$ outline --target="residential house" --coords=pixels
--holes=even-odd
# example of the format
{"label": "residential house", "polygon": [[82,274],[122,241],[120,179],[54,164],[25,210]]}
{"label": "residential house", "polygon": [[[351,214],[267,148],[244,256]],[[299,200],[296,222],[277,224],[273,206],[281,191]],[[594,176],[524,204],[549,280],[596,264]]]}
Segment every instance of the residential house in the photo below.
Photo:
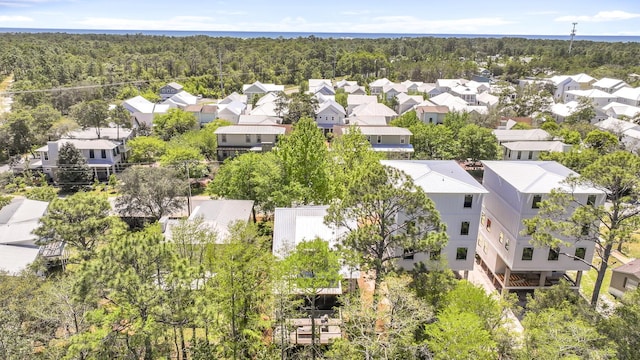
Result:
{"label": "residential house", "polygon": [[469,81],[465,79],[438,79],[435,84],[437,89],[441,93],[446,93],[450,92],[453,88],[457,86],[466,84]]}
{"label": "residential house", "polygon": [[500,144],[503,149],[503,160],[508,160],[533,161],[538,160],[541,153],[550,152],[568,152],[572,146],[559,141],[515,141],[513,142],[504,142]]}
{"label": "residential house", "polygon": [[257,81],[252,84],[247,84],[243,85],[243,94],[247,96],[247,102],[252,104],[254,97],[260,97],[270,92],[284,92],[284,85],[266,84]]}
{"label": "residential house", "polygon": [[[340,312],[335,308],[339,307],[338,297],[344,293],[355,289],[360,275],[359,270],[344,264],[339,271],[343,280],[330,287],[319,289],[315,303],[316,307],[313,311],[313,320],[310,313],[306,316],[289,320],[292,329],[285,335],[277,333],[282,331],[279,327],[275,329],[276,335],[288,338],[289,343],[297,345],[311,344],[313,326],[318,331],[315,338],[321,344],[329,344],[334,340],[342,337]],[[282,259],[292,252],[301,242],[321,239],[329,244],[330,248],[336,249],[340,242],[347,234],[349,230],[344,227],[327,226],[324,222],[328,206],[306,206],[293,208],[276,208],[274,214],[273,243],[272,251],[275,256]]]}
{"label": "residential house", "polygon": [[345,125],[368,126],[387,126],[387,119],[383,116],[362,116],[358,117],[356,116],[352,116],[345,119]]}
{"label": "residential house", "polygon": [[496,137],[499,143],[521,141],[546,141],[551,139],[551,135],[544,130],[540,129],[534,129],[502,130],[497,129],[492,131],[492,132]]}
{"label": "residential house", "polygon": [[185,91],[182,91],[178,93],[163,101],[162,104],[168,105],[172,108],[178,108],[183,109],[190,105],[195,105],[198,101],[199,98]]}
{"label": "residential house", "polygon": [[570,116],[577,111],[579,105],[577,101],[571,101],[566,103],[557,103],[552,105],[550,110],[553,117],[555,121],[559,123],[564,122],[566,118]]}
{"label": "residential house", "polygon": [[222,161],[229,157],[250,151],[269,151],[277,142],[279,137],[285,134],[287,130],[287,126],[277,125],[232,125],[218,128],[215,132],[217,139],[217,156],[219,161]]}
{"label": "residential house", "polygon": [[218,109],[217,118],[230,122],[234,124],[238,124],[239,118],[244,112],[247,106],[247,104],[236,100],[226,103],[218,103]]}
{"label": "residential house", "polygon": [[627,292],[636,290],[640,281],[640,259],[635,259],[627,263],[612,269],[610,286],[609,287],[609,293],[617,298],[621,298]]}
{"label": "residential house", "polygon": [[476,96],[476,105],[479,105],[484,106],[491,109],[496,107],[499,103],[499,97],[494,95],[493,95],[487,91],[488,92],[483,92],[477,95]]}
{"label": "residential house", "polygon": [[327,132],[332,132],[334,125],[345,125],[346,110],[338,103],[331,100],[323,102],[316,111],[316,122],[326,135]]}
{"label": "residential house", "polygon": [[[583,272],[590,269],[589,263],[594,253],[595,243],[590,241],[577,242],[574,238],[562,236],[562,240],[571,246],[562,245],[556,248],[542,247],[534,247],[530,242],[531,236],[525,234],[526,229],[523,220],[536,216],[541,202],[548,198],[551,191],[559,188],[570,191],[583,203],[604,204],[606,194],[598,189],[581,186],[569,188],[564,182],[569,177],[578,174],[556,162],[550,161],[483,161],[484,168],[483,185],[489,192],[484,198],[483,203],[476,252],[480,257],[482,264],[495,285],[501,288],[503,292],[511,290],[529,290],[556,284],[563,279],[569,281],[573,289],[579,287]],[[570,205],[565,209],[568,217],[573,209]],[[586,259],[587,264],[574,258]],[[577,274],[573,278],[569,274]],[[568,254],[574,257],[563,255]]]}
{"label": "residential house", "polygon": [[383,93],[383,86],[387,85],[392,84],[392,82],[386,78],[381,78],[383,79],[378,79],[370,83],[369,82],[369,86],[370,94],[375,96],[380,95]]}
{"label": "residential house", "polygon": [[366,95],[366,92],[364,87],[363,86],[353,85],[349,85],[344,87],[343,88],[345,93],[351,95]]}
{"label": "residential house", "polygon": [[335,95],[335,91],[331,80],[327,79],[308,79],[308,89],[309,87],[308,93],[315,94],[319,92],[325,95]]}
{"label": "residential house", "polygon": [[608,117],[620,118],[623,117],[630,119],[636,118],[640,113],[640,107],[623,104],[616,102],[612,102],[607,105],[602,108],[602,109]]}
{"label": "residential house", "polygon": [[609,118],[594,124],[598,129],[612,133],[617,136],[621,144],[623,144],[625,149],[631,152],[638,153],[640,150],[640,126],[632,122],[613,118]]}
{"label": "residential house", "polygon": [[474,111],[483,114],[489,111],[485,106],[473,106],[469,105],[466,101],[460,98],[449,93],[443,93],[429,99],[429,101],[435,104],[440,106],[444,106],[448,107],[450,111],[463,112],[470,113]]}
{"label": "residential house", "polygon": [[319,105],[325,102],[326,101],[335,101],[335,95],[326,95],[320,92],[318,92],[313,95],[317,100]]}
{"label": "residential house", "polygon": [[123,101],[122,105],[131,113],[133,121],[132,127],[136,128],[143,126],[150,128],[153,126],[153,120],[155,116],[165,114],[170,108],[170,106],[166,104],[156,104],[151,102],[140,96],[136,96],[136,97]]}
{"label": "residential house", "polygon": [[418,90],[420,86],[424,85],[424,82],[406,80],[401,83],[406,89],[408,93],[417,93],[420,91]]}
{"label": "residential house", "polygon": [[279,117],[275,117],[262,115],[241,115],[239,118],[238,125],[276,125],[281,124],[283,119]]}
{"label": "residential house", "polygon": [[342,80],[341,80],[336,83],[336,89],[344,88],[348,86],[358,86],[358,85],[357,81],[349,81],[344,79]]}
{"label": "residential house", "polygon": [[549,79],[555,88],[553,95],[555,99],[564,101],[566,98],[566,92],[572,90],[581,90],[581,84],[570,76],[564,75],[560,75],[558,76],[554,76]]}
{"label": "residential house", "polygon": [[592,84],[592,87],[610,94],[612,94],[622,88],[631,87],[627,83],[622,80],[610,78],[602,78]]}
{"label": "residential house", "polygon": [[594,107],[601,109],[605,106],[611,103],[616,101],[617,96],[597,89],[590,89],[588,90],[572,90],[566,91],[566,102],[575,101],[579,102],[580,99],[584,98],[588,99],[592,102]]}
{"label": "residential house", "polygon": [[228,104],[234,102],[238,102],[243,103],[246,105],[248,102],[247,95],[243,95],[236,93],[238,92],[234,92],[229,95],[223,99],[218,102],[218,105],[223,105]]}
{"label": "residential house", "polygon": [[[191,212],[187,220],[189,222],[202,221],[203,226],[212,231],[216,234],[216,244],[226,244],[230,239],[230,231],[232,226],[236,223],[240,222],[247,223],[255,220],[254,204],[254,200],[242,200],[220,199],[218,200],[212,200],[198,201],[197,204]],[[162,227],[166,239],[171,240],[173,235],[173,227],[179,224],[179,220],[170,219],[165,217],[159,221]]]}
{"label": "residential house", "polygon": [[348,115],[352,115],[353,109],[363,104],[373,103],[377,103],[377,97],[372,95],[361,95],[349,94],[347,97],[347,107],[346,111]]}
{"label": "residential house", "polygon": [[194,105],[189,105],[184,108],[184,111],[193,114],[196,118],[201,127],[209,123],[214,121],[217,117],[218,109],[218,105],[210,104],[198,104]]}
{"label": "residential house", "polygon": [[171,82],[159,89],[160,99],[165,100],[183,91],[183,86],[179,84],[174,82]]}
{"label": "residential house", "polygon": [[12,275],[16,275],[27,268],[29,264],[34,263],[40,252],[40,248],[36,243],[38,237],[32,232],[40,226],[40,218],[45,215],[48,207],[48,202],[39,201],[22,198],[14,198],[10,203],[0,209],[0,271],[6,272]]}
{"label": "residential house", "polygon": [[428,95],[429,98],[439,95],[442,93],[435,84],[431,83],[425,83],[419,86],[418,85],[417,92],[419,93]]}
{"label": "residential house", "polygon": [[408,111],[412,110],[416,105],[420,104],[424,101],[423,96],[419,95],[408,95],[405,93],[399,93],[396,98],[398,104],[397,106],[398,114],[403,114]]}
{"label": "residential house", "polygon": [[279,93],[271,92],[263,96],[255,103],[254,107],[256,107],[269,103],[274,103],[279,97]]}
{"label": "residential house", "polygon": [[483,198],[488,191],[480,184],[455,161],[451,160],[399,160],[391,161],[385,160],[380,163],[403,171],[412,178],[415,184],[423,189],[434,203],[436,208],[440,214],[441,221],[447,225],[448,243],[442,250],[430,253],[418,253],[405,256],[398,262],[399,266],[408,270],[413,269],[414,265],[419,262],[428,263],[439,258],[446,260],[447,265],[454,271],[461,272],[466,280],[469,271],[473,269],[475,254],[475,244],[477,237]]}
{"label": "residential house", "polygon": [[253,108],[250,112],[250,115],[262,116],[277,117],[281,117],[286,111],[286,109],[278,109],[278,105],[274,102],[267,102]]}
{"label": "residential house", "polygon": [[387,123],[396,118],[398,115],[397,113],[385,105],[377,102],[365,103],[354,108],[350,114],[350,116],[355,116],[359,117],[362,116],[383,116],[387,119]]}
{"label": "residential house", "polygon": [[593,84],[597,81],[596,79],[586,74],[582,73],[574,75],[570,76],[578,83],[581,90],[586,90],[591,89]]}
{"label": "residential house", "polygon": [[433,106],[416,106],[416,114],[419,119],[423,122],[429,124],[442,124],[444,121],[444,119],[449,112],[449,108],[446,106],[440,106],[437,105]]}
{"label": "residential house", "polygon": [[476,89],[470,87],[466,85],[459,85],[455,86],[449,90],[449,93],[465,101],[469,105],[474,105],[477,103],[477,99],[476,99],[478,92]]}
{"label": "residential house", "polygon": [[620,89],[613,93],[617,98],[616,102],[632,106],[640,107],[640,87],[638,88],[625,87]]}
{"label": "residential house", "polygon": [[405,86],[401,84],[394,83],[390,83],[382,86],[382,93],[387,101],[389,101],[395,97],[399,94],[403,93],[407,94],[407,90]]}
{"label": "residential house", "polygon": [[[408,159],[414,151],[413,147],[410,142],[412,134],[408,129],[399,127],[389,126],[357,126],[363,136],[365,136],[371,145],[374,151],[385,153],[390,158]],[[335,126],[334,133],[338,137],[349,132],[352,127],[342,126]]]}
{"label": "residential house", "polygon": [[58,165],[57,165],[59,149],[66,143],[71,143],[79,150],[87,161],[89,167],[93,172],[96,178],[102,180],[107,180],[110,175],[115,173],[120,170],[119,165],[125,162],[125,153],[121,152],[122,146],[120,142],[106,139],[95,139],[91,140],[79,139],[61,139],[57,141],[49,141],[46,145],[35,150],[38,154],[40,159],[43,172],[52,179],[57,180]]}

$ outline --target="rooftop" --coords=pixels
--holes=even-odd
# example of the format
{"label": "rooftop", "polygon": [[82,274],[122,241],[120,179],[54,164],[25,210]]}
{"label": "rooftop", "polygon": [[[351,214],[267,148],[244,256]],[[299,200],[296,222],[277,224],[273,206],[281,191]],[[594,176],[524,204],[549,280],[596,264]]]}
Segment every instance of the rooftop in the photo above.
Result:
{"label": "rooftop", "polygon": [[474,194],[486,193],[489,192],[468,173],[454,160],[382,160],[381,164],[393,167],[402,171],[412,178],[416,185],[421,186],[426,193],[451,193]]}

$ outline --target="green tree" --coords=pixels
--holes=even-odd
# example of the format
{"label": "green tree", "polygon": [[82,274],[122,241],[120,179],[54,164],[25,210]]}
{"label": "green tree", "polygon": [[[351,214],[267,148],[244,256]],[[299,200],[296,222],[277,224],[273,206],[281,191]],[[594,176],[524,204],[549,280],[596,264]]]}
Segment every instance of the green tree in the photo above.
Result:
{"label": "green tree", "polygon": [[10,113],[7,119],[6,126],[10,140],[8,146],[9,144],[8,155],[21,155],[31,150],[31,146],[33,143],[33,136],[31,128],[31,124],[33,123],[33,117],[27,110],[17,110],[19,111]]}
{"label": "green tree", "polygon": [[56,174],[56,182],[60,187],[62,192],[67,193],[71,193],[79,191],[90,185],[94,176],[85,159],[81,151],[76,148],[71,142],[65,142],[60,148],[58,153],[57,166],[58,170]]}
{"label": "green tree", "polygon": [[26,191],[25,196],[27,198],[33,200],[43,201],[50,202],[57,197],[57,190],[53,187],[49,185],[46,182],[40,186],[32,187]]}
{"label": "green tree", "polygon": [[541,153],[539,159],[547,161],[556,161],[576,172],[581,173],[584,168],[591,164],[601,156],[596,150],[587,148],[588,149],[583,149],[576,147],[567,152],[555,152]]}
{"label": "green tree", "polygon": [[72,262],[76,254],[82,262],[93,258],[99,245],[107,242],[111,235],[122,230],[123,224],[118,220],[110,216],[111,207],[106,198],[89,193],[79,192],[65,198],[56,198],[49,204],[46,215],[40,219],[41,225],[34,232],[39,238],[38,244],[46,244],[60,242],[72,248],[76,253],[72,253]]}
{"label": "green tree", "polygon": [[443,125],[449,128],[453,133],[455,138],[458,138],[458,135],[462,128],[463,128],[470,123],[469,114],[465,112],[460,113],[458,112],[448,112],[445,116],[443,121]]}
{"label": "green tree", "polygon": [[203,178],[208,172],[207,166],[201,162],[205,159],[197,148],[174,144],[167,147],[166,151],[160,158],[160,163],[162,166],[175,168],[184,177]]}
{"label": "green tree", "polygon": [[42,104],[30,111],[33,119],[33,122],[31,127],[33,135],[37,143],[42,144],[46,142],[52,134],[51,131],[52,126],[62,118],[61,113],[50,105],[48,104]]}
{"label": "green tree", "polygon": [[198,125],[196,117],[191,113],[178,109],[171,109],[165,114],[155,116],[153,122],[154,124],[153,131],[157,136],[166,141],[167,141],[177,135],[182,134],[195,129]]}
{"label": "green tree", "polygon": [[258,208],[265,213],[273,212],[276,206],[286,206],[289,202],[287,194],[283,189],[283,170],[278,159],[273,152],[261,153],[250,152],[227,160],[221,167],[212,181],[207,185],[207,193],[214,196],[231,199],[254,200]]}
{"label": "green tree", "polygon": [[120,195],[116,200],[116,207],[119,213],[123,216],[141,216],[149,218],[155,221],[181,208],[184,202],[183,196],[187,191],[188,184],[177,176],[177,172],[171,168],[153,167],[134,166],[124,171],[120,176],[119,191]]}
{"label": "green tree", "polygon": [[556,132],[557,136],[562,139],[562,141],[568,144],[575,145],[580,145],[582,141],[582,137],[580,133],[579,132],[563,126],[560,130]]}
{"label": "green tree", "polygon": [[158,138],[150,136],[139,136],[127,142],[127,146],[131,149],[131,154],[129,158],[129,162],[140,163],[147,163],[157,161],[166,152],[167,146],[166,142]]}
{"label": "green tree", "polygon": [[596,114],[595,108],[593,104],[591,99],[586,97],[579,98],[578,105],[575,111],[569,116],[565,118],[565,122],[569,124],[584,123],[589,123],[595,118]]}
{"label": "green tree", "polygon": [[103,100],[91,100],[93,101],[82,102],[71,107],[71,116],[82,128],[95,128],[97,137],[100,138],[101,133],[100,128],[108,126],[109,111],[107,102]]}
{"label": "green tree", "polygon": [[379,166],[360,180],[360,186],[354,188],[342,199],[332,202],[325,218],[326,223],[347,228],[349,232],[343,242],[344,245],[363,270],[372,270],[377,292],[386,274],[392,270],[394,261],[404,255],[428,251],[438,251],[446,244],[447,238],[443,224],[432,200],[428,198],[421,187],[415,185],[410,177],[401,171],[391,167]]}
{"label": "green tree", "polygon": [[636,290],[627,293],[621,300],[621,304],[615,307],[614,313],[603,321],[602,327],[604,333],[608,335],[609,339],[616,343],[617,358],[623,360],[631,360],[637,358],[638,352],[638,346],[640,346],[640,330],[637,325],[640,321],[640,291]]}
{"label": "green tree", "polygon": [[417,116],[416,112],[413,110],[411,110],[399,116],[390,122],[390,125],[400,127],[406,128],[410,128],[415,125],[421,122]]}
{"label": "green tree", "polygon": [[323,204],[329,199],[330,188],[328,168],[329,156],[324,137],[313,119],[304,117],[295,124],[292,132],[279,140],[275,153],[280,160],[284,171],[285,187],[294,203],[309,204]]}
{"label": "green tree", "polygon": [[460,144],[454,137],[453,132],[450,128],[442,125],[418,123],[409,128],[412,133],[412,143],[414,147],[415,154],[415,158],[420,159],[437,159],[442,160],[455,159],[460,150]]}
{"label": "green tree", "polygon": [[321,239],[317,238],[312,240],[299,243],[293,251],[288,254],[281,264],[285,275],[283,280],[290,282],[292,286],[287,287],[301,294],[311,306],[312,354],[312,358],[316,358],[319,351],[316,345],[318,333],[317,334],[315,321],[316,317],[316,302],[322,290],[324,289],[337,287],[341,279],[340,270],[340,261],[338,253],[334,250],[330,249],[328,243]]}
{"label": "green tree", "polygon": [[499,145],[497,139],[490,129],[480,127],[473,124],[469,124],[460,129],[457,139],[459,140],[460,146],[460,159],[470,159],[475,162],[479,160],[497,160],[500,153]]}
{"label": "green tree", "polygon": [[295,124],[303,118],[308,118],[315,119],[315,114],[319,106],[318,101],[312,94],[302,93],[293,93],[288,100],[284,94],[281,96],[285,96],[284,100],[279,100],[276,104],[276,112],[283,115],[283,124]]}
{"label": "green tree", "polygon": [[598,130],[594,130],[590,132],[585,136],[584,143],[586,147],[596,150],[599,154],[604,154],[612,152],[618,149],[618,138],[613,134],[606,131]]}
{"label": "green tree", "polygon": [[[600,261],[600,265],[591,265],[598,272],[591,300],[593,308],[597,305],[602,284],[606,273],[611,252],[616,246],[620,249],[622,245],[640,225],[640,209],[631,203],[640,196],[640,157],[623,151],[619,151],[602,156],[584,168],[580,176],[567,178],[566,182],[570,189],[580,186],[597,189],[606,194],[607,205],[601,205],[578,196],[571,191],[565,190],[553,191],[547,200],[542,201],[538,215],[531,219],[525,220],[526,232],[532,235],[532,242],[537,245],[555,247],[562,245],[572,245],[560,239],[560,235],[568,236],[577,240],[594,242],[597,248],[596,253]],[[583,260],[589,265],[591,259]],[[566,209],[575,209],[568,213]],[[569,254],[563,254],[571,257],[575,257]]]}
{"label": "green tree", "polygon": [[132,124],[132,117],[130,112],[122,105],[117,105],[110,110],[109,111],[109,118],[110,122],[116,125],[118,134],[117,138],[119,139],[119,131],[120,127],[131,128]]}
{"label": "green tree", "polygon": [[2,209],[2,208],[12,202],[12,197],[10,196],[0,195],[0,209]]}

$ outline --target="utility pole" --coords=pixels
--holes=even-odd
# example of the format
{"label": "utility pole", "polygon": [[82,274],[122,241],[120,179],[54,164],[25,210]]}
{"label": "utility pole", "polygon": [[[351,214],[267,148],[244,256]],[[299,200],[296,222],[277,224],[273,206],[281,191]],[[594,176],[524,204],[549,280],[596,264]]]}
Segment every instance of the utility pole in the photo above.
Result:
{"label": "utility pole", "polygon": [[222,60],[221,51],[219,47],[219,76],[221,92],[221,98],[225,97],[224,96],[224,86],[223,82],[222,65]]}
{"label": "utility pole", "polygon": [[577,22],[573,22],[573,28],[570,34],[571,38],[570,40],[570,44],[568,53],[571,54],[572,48],[573,43],[576,32],[576,25],[578,24]]}
{"label": "utility pole", "polygon": [[185,161],[185,165],[187,178],[188,192],[187,201],[188,215],[190,218],[191,212],[191,203],[190,199],[192,195],[191,194],[191,187],[189,169],[189,165],[188,161]]}

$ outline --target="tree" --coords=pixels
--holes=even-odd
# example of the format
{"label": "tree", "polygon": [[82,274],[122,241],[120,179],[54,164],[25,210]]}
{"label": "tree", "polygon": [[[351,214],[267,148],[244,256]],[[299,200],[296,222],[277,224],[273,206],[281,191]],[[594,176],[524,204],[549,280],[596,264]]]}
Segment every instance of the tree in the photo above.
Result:
{"label": "tree", "polygon": [[177,135],[182,134],[195,129],[198,124],[197,120],[194,114],[180,109],[171,109],[165,114],[155,116],[153,122],[154,124],[153,131],[157,136],[166,141]]}
{"label": "tree", "polygon": [[56,179],[57,183],[60,187],[62,192],[69,193],[76,192],[86,187],[92,183],[93,174],[87,163],[87,161],[80,150],[79,150],[70,142],[65,142],[60,148],[58,154],[57,164],[58,169]]}
{"label": "tree", "polygon": [[568,152],[555,152],[541,153],[539,159],[546,161],[556,161],[576,172],[581,173],[584,168],[591,164],[601,156],[596,150],[587,148],[588,149],[582,149],[574,147]]}
{"label": "tree", "polygon": [[166,142],[158,138],[150,136],[139,136],[127,142],[127,146],[131,149],[131,154],[129,158],[129,162],[140,163],[147,163],[157,161],[166,152],[167,146]]}
{"label": "tree", "polygon": [[315,322],[316,316],[316,301],[322,290],[329,288],[335,288],[341,279],[340,270],[340,261],[338,253],[334,250],[330,249],[328,243],[319,238],[299,243],[293,251],[286,256],[282,263],[285,280],[293,285],[288,287],[289,288],[305,297],[306,302],[310,304],[311,310],[312,352],[312,356],[315,360],[318,349],[316,346],[317,338]]}
{"label": "tree", "polygon": [[585,123],[589,123],[596,117],[596,113],[595,108],[591,99],[587,97],[581,97],[578,102],[576,109],[572,114],[565,118],[565,122],[569,124]]}
{"label": "tree", "polygon": [[472,123],[461,128],[457,137],[460,144],[460,159],[470,159],[475,162],[479,160],[493,160],[497,159],[500,153],[499,145],[497,139],[490,129],[480,127]]}
{"label": "tree", "polygon": [[[313,94],[301,93],[295,93],[287,100],[277,100],[276,105],[276,113],[282,114],[283,120],[283,124],[295,124],[303,118],[308,118],[315,119],[315,114],[319,106],[318,101]],[[287,96],[283,94],[282,96]]]}
{"label": "tree", "polygon": [[42,104],[30,111],[33,121],[31,128],[33,135],[37,143],[46,143],[46,141],[50,140],[52,126],[62,118],[61,113],[50,105],[46,104]]}
{"label": "tree", "polygon": [[328,151],[324,137],[313,119],[304,117],[296,123],[292,132],[279,140],[275,153],[280,160],[283,166],[286,191],[290,194],[293,201],[303,204],[323,204],[328,200],[330,189],[328,167],[329,159]]}
{"label": "tree", "polygon": [[453,133],[455,138],[458,138],[458,135],[462,128],[470,124],[469,114],[465,112],[460,113],[458,112],[448,112],[445,116],[443,121],[443,125],[449,128]]}
{"label": "tree", "polygon": [[182,207],[184,199],[180,197],[186,193],[188,184],[183,180],[178,178],[175,170],[168,168],[133,166],[120,174],[120,180],[119,191],[121,196],[116,199],[116,207],[122,216],[141,216],[150,218],[154,221],[177,210]]}
{"label": "tree", "polygon": [[160,165],[167,167],[172,167],[178,169],[178,173],[182,174],[183,177],[203,178],[208,172],[207,166],[201,162],[205,159],[204,158],[198,149],[192,147],[175,144],[167,147],[166,151],[160,158]]}
{"label": "tree", "polygon": [[[631,203],[640,197],[640,157],[623,151],[619,151],[602,156],[584,169],[579,177],[568,177],[566,182],[570,190],[561,190],[553,191],[547,200],[542,201],[538,215],[531,219],[525,220],[526,232],[532,235],[532,242],[537,245],[555,247],[562,245],[568,246],[571,244],[559,239],[560,235],[568,236],[578,241],[590,241],[595,243],[597,256],[600,260],[600,265],[591,265],[591,259],[582,260],[598,272],[591,300],[593,308],[597,305],[601,288],[608,265],[609,258],[614,247],[620,247],[640,225],[640,208]],[[603,192],[606,196],[606,206],[588,199],[584,199],[571,191],[577,187],[593,188]],[[571,213],[567,213],[567,209],[573,209]],[[572,254],[563,254],[574,258]]]}
{"label": "tree", "polygon": [[107,102],[103,100],[94,100],[86,102],[82,102],[71,107],[71,115],[81,127],[86,128],[92,127],[95,128],[97,137],[100,138],[100,128],[108,126],[109,111]]}
{"label": "tree", "polygon": [[254,200],[258,208],[265,213],[273,212],[276,206],[285,206],[290,203],[286,192],[282,188],[284,179],[281,164],[273,152],[259,153],[251,152],[226,160],[207,187],[208,194],[229,199]]}
{"label": "tree", "polygon": [[392,167],[378,166],[360,180],[360,186],[356,187],[342,199],[333,201],[327,211],[325,223],[347,228],[349,232],[343,242],[344,246],[359,264],[362,270],[373,270],[377,292],[384,277],[393,269],[393,261],[404,255],[427,251],[438,251],[446,244],[447,238],[443,224],[433,202],[420,187],[415,185],[410,177],[403,172]]}
{"label": "tree", "polygon": [[41,225],[34,232],[39,238],[38,243],[43,245],[51,243],[61,242],[70,247],[76,252],[81,261],[87,261],[93,257],[99,245],[107,242],[111,235],[122,230],[123,224],[115,218],[110,216],[111,207],[106,198],[89,193],[79,192],[65,198],[56,198],[50,203],[46,214],[40,219]]}
{"label": "tree", "polygon": [[0,195],[0,209],[2,209],[2,208],[12,202],[12,197],[10,196]]}
{"label": "tree", "polygon": [[637,325],[640,321],[640,291],[635,291],[627,292],[621,300],[621,304],[616,306],[613,315],[603,321],[603,331],[616,345],[617,358],[621,360],[631,360],[636,358],[638,353],[637,350],[640,345],[640,330]]}
{"label": "tree", "polygon": [[117,126],[118,136],[117,135],[119,141],[119,131],[120,127],[130,128],[132,125],[132,116],[130,112],[122,105],[117,105],[109,111],[109,120]]}
{"label": "tree", "polygon": [[49,202],[53,201],[57,196],[57,191],[53,186],[48,185],[45,181],[45,183],[39,186],[32,187],[25,192],[25,197],[32,200],[44,201]]}
{"label": "tree", "polygon": [[13,112],[9,114],[6,125],[10,139],[8,154],[11,155],[20,155],[30,151],[33,140],[31,125],[33,122],[33,118],[29,112],[25,110],[18,110],[17,112]]}
{"label": "tree", "polygon": [[613,134],[609,132],[600,130],[594,130],[589,132],[585,138],[584,141],[585,146],[595,150],[602,155],[608,153],[615,151],[618,147],[618,138]]}
{"label": "tree", "polygon": [[455,159],[460,150],[460,144],[454,137],[453,132],[450,128],[442,125],[418,123],[409,128],[412,133],[412,145],[414,146],[415,158],[420,159],[437,159],[442,160]]}

